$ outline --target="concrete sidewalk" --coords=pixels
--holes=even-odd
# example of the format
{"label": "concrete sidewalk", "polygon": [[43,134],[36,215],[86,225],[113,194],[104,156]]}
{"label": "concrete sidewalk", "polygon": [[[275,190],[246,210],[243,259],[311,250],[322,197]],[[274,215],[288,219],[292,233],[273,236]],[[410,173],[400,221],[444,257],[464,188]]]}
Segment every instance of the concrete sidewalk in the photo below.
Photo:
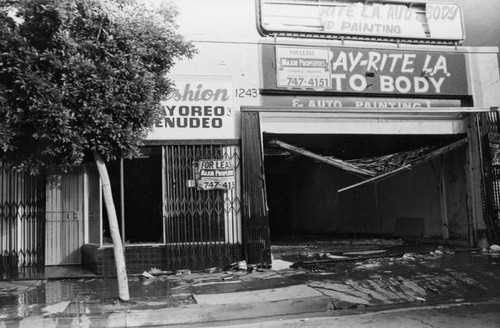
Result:
{"label": "concrete sidewalk", "polygon": [[[397,257],[393,256],[337,262],[320,261],[292,269],[248,271],[223,271],[215,273],[195,273],[179,275],[157,275],[152,278],[130,277],[129,282],[132,302],[125,304],[116,303],[116,280],[94,277],[53,280],[38,282],[0,282],[0,299],[3,303],[0,313],[0,327],[55,327],[60,326],[83,327],[130,327],[164,325],[218,325],[224,322],[242,322],[302,316],[312,317],[337,315],[346,311],[369,311],[394,307],[420,306],[445,302],[458,303],[479,300],[497,300],[500,296],[500,256],[496,253],[483,253],[474,251],[456,252],[446,251],[437,253],[417,254],[408,253]],[[20,293],[19,285],[26,286],[26,291],[38,291],[41,301],[23,305],[19,298],[15,304],[6,304],[5,294]]]}

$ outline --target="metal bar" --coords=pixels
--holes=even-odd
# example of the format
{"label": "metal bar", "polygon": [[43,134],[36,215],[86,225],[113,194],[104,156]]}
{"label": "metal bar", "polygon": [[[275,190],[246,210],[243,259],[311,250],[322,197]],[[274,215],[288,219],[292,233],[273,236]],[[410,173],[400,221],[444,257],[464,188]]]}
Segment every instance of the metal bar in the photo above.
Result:
{"label": "metal bar", "polygon": [[400,114],[404,113],[415,114],[423,113],[440,114],[447,114],[454,113],[458,114],[467,113],[479,113],[486,112],[499,113],[499,106],[483,107],[444,107],[426,108],[410,109],[402,108],[386,109],[369,107],[357,108],[350,107],[336,108],[302,108],[279,106],[268,107],[250,106],[245,106],[240,109],[243,112],[290,112],[319,113],[361,113],[365,114],[372,113],[383,114],[381,113],[392,114]]}
{"label": "metal bar", "polygon": [[327,164],[351,172],[371,176],[375,176],[376,174],[375,172],[363,169],[360,168],[350,163],[335,158],[329,157],[325,157],[299,147],[294,146],[279,140],[274,139],[269,142],[269,144],[278,146],[282,148],[301,155],[312,158],[316,160]]}
{"label": "metal bar", "polygon": [[[125,245],[126,236],[125,235],[125,199],[124,172],[124,160],[122,156],[120,159],[120,206],[121,214],[120,212],[121,222],[121,230],[122,244]],[[125,246],[123,249],[124,249],[125,252]]]}

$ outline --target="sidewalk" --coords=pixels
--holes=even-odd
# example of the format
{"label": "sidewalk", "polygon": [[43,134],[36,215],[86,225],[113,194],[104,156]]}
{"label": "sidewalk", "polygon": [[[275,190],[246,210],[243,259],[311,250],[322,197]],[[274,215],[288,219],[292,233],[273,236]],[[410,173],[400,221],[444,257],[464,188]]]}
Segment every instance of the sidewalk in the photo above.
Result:
{"label": "sidewalk", "polygon": [[[216,325],[226,321],[247,322],[272,318],[334,316],[351,311],[367,311],[405,306],[420,306],[445,302],[458,303],[479,300],[500,299],[500,253],[484,253],[471,250],[461,251],[443,249],[430,253],[409,253],[372,258],[333,258],[326,260],[303,261],[292,268],[286,268],[291,264],[278,259],[273,264],[279,270],[225,271],[213,273],[192,273],[177,275],[158,274],[150,278],[129,277],[129,286],[132,302],[125,304],[116,303],[117,288],[115,279],[100,278],[90,275],[80,278],[76,275],[64,275],[66,279],[39,281],[0,282],[0,327],[20,326],[25,327],[87,326],[128,327],[164,325]],[[24,296],[29,294],[36,295],[31,301]],[[59,268],[59,274],[64,274],[64,268]],[[364,253],[373,256],[376,252]]]}

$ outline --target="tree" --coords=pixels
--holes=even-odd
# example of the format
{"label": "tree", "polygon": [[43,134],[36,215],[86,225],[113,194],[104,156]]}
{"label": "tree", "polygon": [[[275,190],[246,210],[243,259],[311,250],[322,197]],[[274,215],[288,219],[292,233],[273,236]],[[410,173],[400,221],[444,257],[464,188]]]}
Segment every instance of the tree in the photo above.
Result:
{"label": "tree", "polygon": [[131,158],[138,155],[142,142],[158,115],[159,104],[171,90],[171,84],[166,75],[177,59],[193,56],[194,48],[178,34],[174,22],[176,13],[170,3],[154,8],[136,0],[4,0],[0,5],[0,131],[1,160],[15,170],[35,174],[54,169],[66,171],[90,158],[96,161],[103,184],[103,192],[114,247],[120,299],[128,302],[129,297],[124,255],[105,162],[120,158]]}

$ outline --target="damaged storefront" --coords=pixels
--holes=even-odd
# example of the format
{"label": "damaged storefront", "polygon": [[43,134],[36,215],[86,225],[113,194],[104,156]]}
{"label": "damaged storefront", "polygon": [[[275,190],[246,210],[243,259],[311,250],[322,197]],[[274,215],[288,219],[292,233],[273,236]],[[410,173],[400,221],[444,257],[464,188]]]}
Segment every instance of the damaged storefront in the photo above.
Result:
{"label": "damaged storefront", "polygon": [[[244,189],[254,190],[255,211],[262,210],[257,220],[248,211],[248,217],[256,226],[269,224],[270,240],[258,237],[260,232],[255,232],[255,241],[263,245],[304,235],[337,237],[362,236],[402,237],[406,240],[473,247],[484,233],[496,234],[498,224],[485,212],[484,189],[488,183],[485,178],[484,134],[489,130],[483,124],[497,117],[497,107],[485,100],[496,98],[479,76],[495,57],[481,51],[458,47],[463,40],[460,6],[452,4],[415,3],[410,6],[391,3],[301,3],[261,1],[260,26],[262,34],[272,36],[274,40],[262,43],[262,106],[242,108],[242,127],[243,161],[249,166],[260,166],[262,170],[254,169],[251,174],[244,168]],[[255,253],[255,262],[269,257],[264,246],[262,253]],[[341,39],[339,45],[320,40],[310,41],[314,38]],[[365,40],[351,47],[348,39]],[[265,190],[260,201],[256,192],[260,188]],[[291,35],[300,38],[300,42],[292,40]],[[372,40],[387,41],[374,44]],[[398,27],[398,32],[388,26]]]}
{"label": "damaged storefront", "polygon": [[[125,248],[128,271],[224,268],[234,262],[246,260],[248,264],[271,264],[271,243],[294,236],[362,236],[403,237],[411,241],[445,243],[461,246],[474,246],[483,232],[495,231],[497,224],[487,212],[490,186],[488,182],[489,152],[485,138],[489,132],[498,132],[499,84],[497,50],[492,48],[470,48],[461,46],[464,36],[461,8],[452,4],[415,2],[295,1],[196,1],[179,4],[181,32],[196,45],[198,52],[192,59],[177,63],[170,74],[175,89],[163,103],[161,116],[146,139],[142,157],[110,163],[110,173]],[[111,275],[114,271],[113,256],[95,168],[85,167],[86,212],[82,263],[94,272]]]}

